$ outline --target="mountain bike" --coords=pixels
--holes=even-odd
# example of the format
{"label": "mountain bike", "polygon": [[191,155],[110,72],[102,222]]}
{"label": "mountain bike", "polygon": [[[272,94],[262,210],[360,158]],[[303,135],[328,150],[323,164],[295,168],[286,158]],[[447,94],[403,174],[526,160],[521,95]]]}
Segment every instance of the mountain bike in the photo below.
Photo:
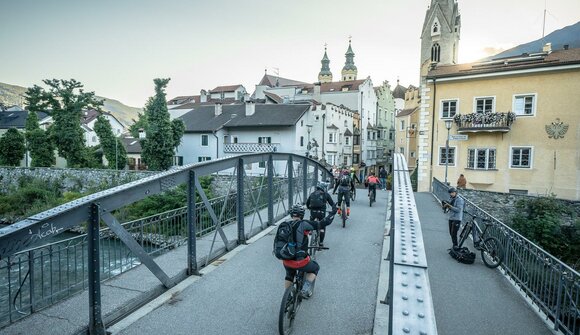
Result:
{"label": "mountain bike", "polygon": [[352,201],[355,201],[356,195],[356,189],[353,187],[352,187],[349,192],[350,197]]}
{"label": "mountain bike", "polygon": [[369,206],[372,207],[373,202],[376,202],[376,183],[374,188],[370,186],[372,185],[370,183],[369,185],[369,189],[370,187],[369,194]]}
{"label": "mountain bike", "polygon": [[477,216],[474,214],[466,212],[471,218],[463,227],[459,236],[460,238],[458,246],[460,249],[471,232],[472,234],[475,248],[481,252],[481,256],[484,263],[488,268],[495,268],[501,265],[505,254],[503,247],[498,239],[494,237],[487,237],[486,233],[488,229],[492,224],[490,220],[483,220],[485,227],[483,231],[481,229],[477,221]]}
{"label": "mountain bike", "polygon": [[341,205],[341,211],[342,227],[345,228],[347,218],[348,218],[346,210],[346,200],[344,200]]}
{"label": "mountain bike", "polygon": [[[310,255],[313,260],[317,259],[316,258],[316,253],[318,249],[319,251],[320,245],[320,236],[321,230],[322,229],[318,228],[317,229],[310,231],[308,236],[309,238],[309,247],[311,247]],[[318,219],[314,219],[314,221],[321,221]]]}
{"label": "mountain bike", "polygon": [[[287,335],[291,333],[293,328],[295,318],[303,299],[300,293],[303,288],[305,272],[298,270],[295,277],[292,285],[285,290],[281,304],[279,314],[278,326],[280,335]],[[312,251],[315,249],[329,249],[326,247],[309,247],[308,249]]]}

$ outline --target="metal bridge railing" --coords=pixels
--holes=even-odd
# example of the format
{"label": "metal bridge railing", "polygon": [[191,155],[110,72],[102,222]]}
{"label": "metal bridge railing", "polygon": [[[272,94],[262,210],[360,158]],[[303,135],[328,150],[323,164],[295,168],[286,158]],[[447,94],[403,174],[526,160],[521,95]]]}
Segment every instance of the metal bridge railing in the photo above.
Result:
{"label": "metal bridge railing", "polygon": [[[531,300],[533,307],[542,312],[553,325],[553,329],[567,335],[580,335],[580,274],[569,266],[547,252],[537,245],[465,198],[465,212],[474,213],[479,218],[489,220],[492,224],[486,233],[499,239],[506,253],[501,267],[506,275],[511,279],[516,287]],[[448,198],[448,186],[434,178],[433,183],[433,193],[439,200]]]}
{"label": "metal bridge railing", "polygon": [[390,246],[389,256],[390,266],[389,290],[386,301],[389,305],[389,334],[437,334],[437,330],[431,291],[429,283],[427,262],[419,217],[417,211],[408,169],[403,154],[395,154],[393,161],[394,168],[392,181],[393,185],[391,211]]}
{"label": "metal bridge railing", "polygon": [[[303,202],[317,181],[331,174],[316,161],[298,155],[283,153],[264,153],[237,156],[180,167],[79,199],[44,212],[0,230],[0,306],[6,306],[7,311],[0,310],[0,327],[17,319],[43,308],[76,292],[89,289],[89,308],[88,329],[91,334],[106,334],[101,309],[100,282],[140,264],[147,267],[168,289],[187,276],[198,273],[196,237],[213,232],[215,237],[205,262],[215,256],[214,243],[223,243],[226,252],[286,214],[288,208],[294,203]],[[142,199],[165,191],[186,182],[188,198],[186,207],[121,224],[113,216],[116,210]],[[188,258],[181,273],[170,279],[152,257],[186,243]],[[200,184],[199,177],[220,172],[230,175],[229,187],[225,196],[209,200]],[[58,235],[81,223],[87,223],[88,234],[54,243],[41,245],[45,239]],[[266,167],[262,178],[249,178],[244,170],[257,163],[263,163]],[[236,224],[236,237],[228,237],[222,226]],[[267,207],[266,218],[259,212]],[[107,227],[101,230],[102,221]],[[202,200],[195,202],[196,196]]]}

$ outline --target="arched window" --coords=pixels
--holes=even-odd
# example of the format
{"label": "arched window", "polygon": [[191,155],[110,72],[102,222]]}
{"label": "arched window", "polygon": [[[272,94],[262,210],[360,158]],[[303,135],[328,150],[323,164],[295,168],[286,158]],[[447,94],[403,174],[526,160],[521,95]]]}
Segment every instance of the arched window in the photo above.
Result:
{"label": "arched window", "polygon": [[437,32],[438,34],[438,22],[435,22],[433,25],[432,33],[436,34]]}
{"label": "arched window", "polygon": [[434,62],[439,62],[440,60],[440,47],[438,43],[436,43],[432,46],[431,53],[431,61]]}

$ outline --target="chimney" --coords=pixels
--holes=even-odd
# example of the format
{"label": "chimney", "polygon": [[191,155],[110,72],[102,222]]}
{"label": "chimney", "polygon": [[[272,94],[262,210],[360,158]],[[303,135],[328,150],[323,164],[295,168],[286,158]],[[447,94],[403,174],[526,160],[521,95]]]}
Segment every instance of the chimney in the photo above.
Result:
{"label": "chimney", "polygon": [[316,82],[315,84],[314,82],[313,95],[313,100],[320,102],[321,102],[321,84],[320,82]]}
{"label": "chimney", "polygon": [[569,45],[568,44],[564,44],[563,47],[564,50],[568,50],[569,49]]}
{"label": "chimney", "polygon": [[543,48],[543,52],[551,53],[552,49],[551,47],[551,43],[546,43]]}
{"label": "chimney", "polygon": [[245,102],[245,116],[250,116],[254,114],[255,112],[255,103],[249,99],[246,101]]}
{"label": "chimney", "polygon": [[200,92],[200,103],[208,102],[207,101],[207,94],[206,90],[202,89]]}
{"label": "chimney", "polygon": [[220,102],[216,102],[215,105],[215,115],[216,117],[222,114],[222,103]]}
{"label": "chimney", "polygon": [[244,93],[243,97],[243,101],[246,102],[250,100],[250,96],[249,93]]}

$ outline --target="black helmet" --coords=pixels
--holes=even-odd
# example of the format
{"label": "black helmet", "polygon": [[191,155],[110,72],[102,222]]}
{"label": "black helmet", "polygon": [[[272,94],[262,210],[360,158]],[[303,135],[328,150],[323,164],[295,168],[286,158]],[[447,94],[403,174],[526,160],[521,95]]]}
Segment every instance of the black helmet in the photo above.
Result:
{"label": "black helmet", "polygon": [[328,187],[328,183],[321,181],[319,181],[316,186],[316,188],[321,190],[326,191]]}
{"label": "black helmet", "polygon": [[453,192],[457,193],[457,189],[455,187],[451,187],[448,189],[448,193],[453,193]]}
{"label": "black helmet", "polygon": [[296,204],[290,209],[289,213],[291,217],[300,217],[301,219],[303,218],[305,214],[305,210],[303,206],[298,204]]}

